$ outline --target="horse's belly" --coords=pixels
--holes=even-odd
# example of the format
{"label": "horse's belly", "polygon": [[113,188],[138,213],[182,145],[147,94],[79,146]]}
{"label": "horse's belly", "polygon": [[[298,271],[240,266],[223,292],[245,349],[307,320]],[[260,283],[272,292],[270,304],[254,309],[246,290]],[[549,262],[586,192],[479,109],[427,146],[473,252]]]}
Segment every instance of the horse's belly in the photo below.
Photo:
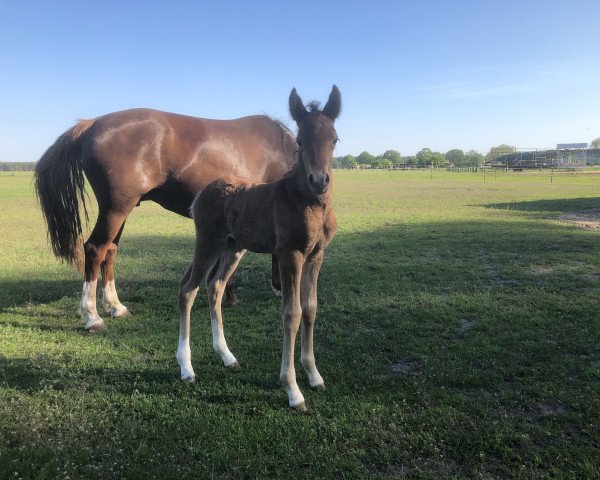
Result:
{"label": "horse's belly", "polygon": [[259,235],[260,229],[252,231],[246,231],[244,230],[235,232],[232,236],[240,247],[255,253],[274,253],[274,242],[269,238],[268,234],[263,235]]}

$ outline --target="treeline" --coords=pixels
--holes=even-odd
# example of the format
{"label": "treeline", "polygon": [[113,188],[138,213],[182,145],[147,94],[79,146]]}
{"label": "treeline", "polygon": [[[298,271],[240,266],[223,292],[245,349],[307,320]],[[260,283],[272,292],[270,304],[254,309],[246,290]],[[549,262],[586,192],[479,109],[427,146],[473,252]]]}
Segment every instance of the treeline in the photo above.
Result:
{"label": "treeline", "polygon": [[485,158],[482,154],[474,150],[465,152],[459,149],[453,149],[445,153],[434,151],[428,148],[424,148],[413,156],[402,156],[397,150],[388,150],[380,155],[373,155],[365,151],[357,156],[349,155],[334,158],[334,168],[363,168],[368,165],[371,168],[389,168],[401,166],[412,167],[442,167],[447,164],[451,164],[455,166],[475,166],[481,164]]}
{"label": "treeline", "polygon": [[0,162],[0,171],[33,171],[35,168],[36,162]]}

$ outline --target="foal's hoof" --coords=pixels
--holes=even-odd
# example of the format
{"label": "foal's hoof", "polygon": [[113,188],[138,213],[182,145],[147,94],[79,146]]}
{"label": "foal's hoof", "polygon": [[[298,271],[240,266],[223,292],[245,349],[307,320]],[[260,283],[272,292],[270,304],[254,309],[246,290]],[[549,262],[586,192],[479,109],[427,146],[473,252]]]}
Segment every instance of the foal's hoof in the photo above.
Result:
{"label": "foal's hoof", "polygon": [[297,405],[294,406],[290,405],[291,408],[297,411],[301,412],[305,412],[308,410],[304,401],[303,401]]}
{"label": "foal's hoof", "polygon": [[322,383],[317,385],[311,386],[312,389],[316,391],[324,391],[326,388],[324,383]]}
{"label": "foal's hoof", "polygon": [[110,309],[110,315],[113,317],[126,317],[131,315],[127,308],[124,305],[120,304]]}
{"label": "foal's hoof", "polygon": [[224,297],[222,303],[222,305],[227,306],[234,306],[240,303],[240,302],[237,296],[233,291],[226,289]]}
{"label": "foal's hoof", "polygon": [[241,367],[237,360],[232,363],[228,365],[226,365],[226,368],[234,370],[241,370]]}
{"label": "foal's hoof", "polygon": [[182,375],[181,380],[187,383],[195,383],[195,375],[190,375],[192,376],[183,376]]}
{"label": "foal's hoof", "polygon": [[92,333],[98,332],[103,330],[106,329],[106,324],[102,321],[98,321],[89,326],[87,325],[86,324],[85,328],[87,332]]}

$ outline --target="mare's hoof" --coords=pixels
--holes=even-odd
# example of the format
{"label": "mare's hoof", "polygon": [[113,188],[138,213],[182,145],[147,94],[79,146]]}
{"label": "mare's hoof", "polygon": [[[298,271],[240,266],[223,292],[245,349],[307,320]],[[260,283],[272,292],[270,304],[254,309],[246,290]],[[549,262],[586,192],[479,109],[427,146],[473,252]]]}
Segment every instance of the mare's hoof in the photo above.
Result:
{"label": "mare's hoof", "polygon": [[281,289],[277,289],[275,286],[271,285],[272,291],[275,296],[279,297],[283,296],[282,295]]}
{"label": "mare's hoof", "polygon": [[106,329],[106,324],[102,321],[98,321],[89,326],[85,325],[87,326],[85,328],[87,332],[92,333],[98,332],[103,330]]}
{"label": "mare's hoof", "polygon": [[111,308],[110,311],[110,315],[113,317],[126,317],[132,315],[124,305],[119,305],[119,306]]}
{"label": "mare's hoof", "polygon": [[187,383],[195,383],[195,375],[190,375],[192,376],[181,377],[181,380]]}
{"label": "mare's hoof", "polygon": [[297,405],[293,406],[290,405],[291,408],[297,411],[301,412],[305,412],[308,410],[304,401],[303,401]]}
{"label": "mare's hoof", "polygon": [[237,360],[232,363],[228,365],[226,365],[226,368],[234,370],[241,370],[241,367]]}

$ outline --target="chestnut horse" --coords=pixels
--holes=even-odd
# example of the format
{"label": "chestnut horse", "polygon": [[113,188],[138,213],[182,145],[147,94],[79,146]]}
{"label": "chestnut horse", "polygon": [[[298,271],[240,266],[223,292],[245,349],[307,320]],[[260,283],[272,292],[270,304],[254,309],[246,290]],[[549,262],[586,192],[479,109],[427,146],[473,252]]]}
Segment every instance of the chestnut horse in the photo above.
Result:
{"label": "chestnut horse", "polygon": [[298,160],[290,172],[281,179],[270,183],[260,183],[234,176],[226,176],[210,184],[196,196],[191,208],[196,228],[196,245],[193,261],[182,278],[179,292],[180,332],[177,356],[183,380],[194,381],[195,375],[192,367],[189,338],[191,309],[201,281],[208,275],[207,286],[214,348],[227,367],[236,367],[238,362],[227,346],[223,331],[221,304],[225,285],[246,250],[275,255],[278,260],[282,289],[284,338],[280,378],[287,392],[289,406],[302,410],[306,409],[304,398],[297,384],[294,363],[294,347],[296,334],[302,319],[301,363],[308,375],[310,387],[323,388],[324,382],[315,365],[313,346],[313,333],[317,304],[317,281],[324,254],[324,249],[335,234],[336,224],[332,203],[332,156],[337,139],[334,123],[341,110],[341,97],[335,85],[322,112],[315,102],[308,111],[293,88],[289,101],[291,115],[298,125],[297,146]]}
{"label": "chestnut horse", "polygon": [[82,203],[86,217],[84,186],[86,176],[98,201],[98,219],[90,236],[84,245],[84,280],[80,311],[87,330],[94,331],[106,327],[96,308],[96,284],[101,270],[103,285],[103,306],[114,317],[128,315],[128,310],[119,300],[115,286],[114,267],[118,245],[127,216],[140,201],[152,200],[169,210],[189,218],[189,208],[195,194],[215,179],[224,175],[236,175],[263,182],[280,179],[294,164],[294,137],[282,124],[262,115],[224,121],[204,119],[146,109],[134,109],[109,114],[95,119],[82,121],[64,133],[44,154],[36,166],[35,181],[39,200],[47,223],[49,236],[55,255],[81,268],[81,248],[82,222],[79,211]]}

